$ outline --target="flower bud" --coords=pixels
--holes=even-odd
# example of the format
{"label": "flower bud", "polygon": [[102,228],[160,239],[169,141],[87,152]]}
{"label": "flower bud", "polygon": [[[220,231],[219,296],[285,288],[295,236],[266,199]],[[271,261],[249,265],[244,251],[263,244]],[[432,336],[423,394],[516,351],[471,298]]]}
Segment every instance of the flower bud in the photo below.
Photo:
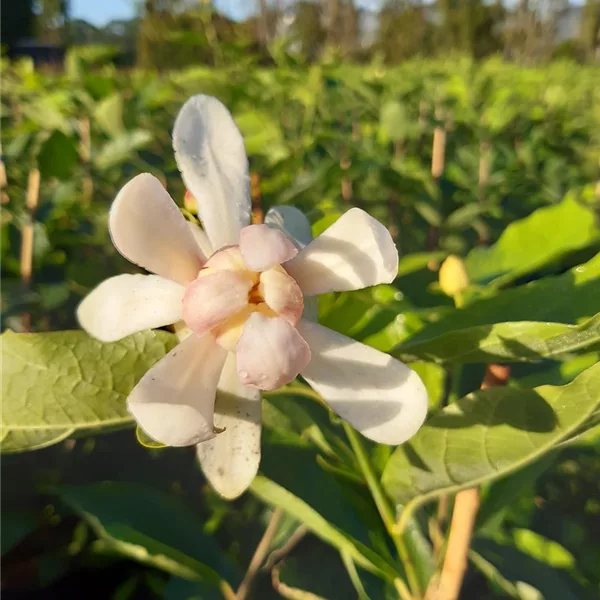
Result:
{"label": "flower bud", "polygon": [[198,212],[198,206],[197,201],[190,191],[186,190],[184,198],[184,206],[187,211],[195,216]]}
{"label": "flower bud", "polygon": [[441,290],[447,295],[453,297],[461,293],[469,287],[470,282],[463,260],[459,257],[455,255],[449,255],[442,264],[439,271],[439,282]]}

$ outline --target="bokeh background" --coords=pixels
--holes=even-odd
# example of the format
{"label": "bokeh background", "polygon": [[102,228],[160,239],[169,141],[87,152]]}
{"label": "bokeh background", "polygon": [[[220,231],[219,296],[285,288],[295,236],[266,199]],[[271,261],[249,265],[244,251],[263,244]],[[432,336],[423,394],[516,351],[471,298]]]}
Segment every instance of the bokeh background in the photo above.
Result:
{"label": "bokeh background", "polygon": [[[244,135],[250,162],[253,209],[257,216],[278,204],[294,204],[306,212],[318,234],[350,206],[362,207],[388,226],[401,254],[401,270],[393,288],[327,297],[320,305],[321,323],[386,350],[453,308],[436,284],[440,262],[450,253],[464,256],[473,248],[493,245],[508,225],[570,198],[596,211],[600,205],[600,1],[380,0],[222,0],[1,0],[2,79],[2,328],[24,333],[77,328],[73,311],[83,296],[104,278],[132,268],[111,246],[107,232],[107,207],[121,185],[141,171],[158,176],[191,220],[195,212],[177,172],[169,138],[176,111],[191,94],[216,95],[229,107]],[[165,527],[179,552],[209,537],[243,574],[272,510],[250,493],[230,504],[207,487],[190,450],[142,448],[131,429],[94,437],[74,438],[32,453],[7,455],[2,460],[2,591],[6,598],[186,599],[215,597],[177,576],[177,570],[147,563],[123,547],[99,538],[88,520],[75,516],[82,496],[118,540],[118,523],[111,523],[111,506],[128,507],[143,521],[146,510]],[[462,597],[475,599],[511,597],[494,573],[528,584],[521,598],[600,598],[600,449],[595,438],[553,452],[488,493],[498,506],[489,509],[481,530],[492,547],[486,555],[494,568],[469,568]],[[273,548],[292,542],[275,580],[269,570],[259,574],[253,598],[357,598],[337,551],[286,516]],[[315,418],[307,406],[265,400],[265,468],[273,478],[287,470],[296,487],[317,488],[324,472],[293,463],[293,455],[269,455],[268,442],[289,429],[309,440]],[[523,238],[507,250],[514,264],[558,233],[578,229],[575,215],[565,209],[547,231],[533,230],[531,249]],[[516,381],[561,383],[598,359],[594,352],[558,371],[523,366],[512,371]],[[569,255],[514,280],[515,284],[562,272],[593,257],[600,247],[595,236]],[[448,392],[447,371],[432,363],[423,372],[434,408]],[[463,394],[477,387],[483,370],[466,369],[460,383]],[[89,485],[106,480],[119,482],[113,493],[95,498]],[[372,582],[372,600],[389,596]],[[331,511],[343,499],[325,498]],[[291,596],[288,588],[315,594]]]}

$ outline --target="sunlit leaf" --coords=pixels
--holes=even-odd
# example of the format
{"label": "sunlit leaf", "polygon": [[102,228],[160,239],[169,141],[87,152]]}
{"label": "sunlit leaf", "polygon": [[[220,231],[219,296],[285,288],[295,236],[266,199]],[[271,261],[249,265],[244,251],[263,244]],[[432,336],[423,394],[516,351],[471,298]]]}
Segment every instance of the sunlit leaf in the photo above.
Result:
{"label": "sunlit leaf", "polygon": [[385,468],[382,480],[391,497],[401,504],[416,499],[421,501],[498,478],[512,472],[542,456],[580,427],[599,408],[600,363],[584,372],[569,385],[561,387],[541,386],[532,390],[521,390],[500,387],[476,392],[447,407],[432,417],[408,443],[396,449]]}
{"label": "sunlit leaf", "polygon": [[531,216],[508,225],[498,241],[488,248],[474,248],[466,258],[466,264],[471,280],[478,283],[500,285],[506,284],[551,262],[570,252],[583,248],[600,239],[600,232],[593,211],[581,204],[576,193],[570,193],[560,204],[537,210]]}
{"label": "sunlit leaf", "polygon": [[59,442],[78,430],[129,426],[133,421],[126,408],[125,399],[135,384],[148,369],[174,346],[176,339],[172,333],[150,331],[139,333],[114,343],[102,343],[91,338],[82,331],[22,334],[6,331],[2,337],[2,408],[3,452],[16,452],[41,448]]}

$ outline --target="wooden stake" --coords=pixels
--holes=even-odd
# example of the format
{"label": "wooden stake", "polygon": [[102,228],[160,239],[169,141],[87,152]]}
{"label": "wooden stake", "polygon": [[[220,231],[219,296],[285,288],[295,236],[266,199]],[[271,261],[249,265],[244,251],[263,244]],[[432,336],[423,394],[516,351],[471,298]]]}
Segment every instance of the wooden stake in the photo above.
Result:
{"label": "wooden stake", "polygon": [[93,181],[91,175],[91,128],[89,118],[81,118],[79,122],[80,144],[79,149],[80,157],[84,167],[84,173],[82,189],[82,202],[87,208],[91,205],[93,193]]}
{"label": "wooden stake", "polygon": [[[446,131],[444,126],[438,124],[434,129],[432,152],[431,174],[437,182],[443,173],[445,165]],[[431,225],[428,231],[427,242],[427,250],[431,252],[437,248],[438,244],[438,227]],[[438,121],[442,119],[443,115],[440,109],[436,109],[436,117]]]}
{"label": "wooden stake", "polygon": [[[29,289],[32,277],[33,250],[34,238],[34,218],[39,199],[40,173],[38,169],[34,168],[29,172],[26,196],[27,221],[22,230],[20,256],[20,273],[23,292]],[[31,327],[31,314],[25,313],[22,320],[24,331],[30,331]]]}
{"label": "wooden stake", "polygon": [[432,175],[436,180],[443,174],[445,163],[446,132],[444,127],[437,125],[434,130],[431,171]]}
{"label": "wooden stake", "polygon": [[9,203],[9,198],[8,194],[4,191],[7,186],[7,178],[5,166],[4,161],[0,159],[0,202],[3,206]]}
{"label": "wooden stake", "polygon": [[262,208],[261,183],[261,178],[259,172],[252,172],[250,175],[251,199],[252,203],[252,220],[253,224],[262,224],[264,221],[264,212]]}
{"label": "wooden stake", "polygon": [[[447,547],[443,566],[438,582],[433,584],[428,591],[426,596],[427,600],[458,600],[463,580],[468,564],[468,553],[480,501],[479,488],[473,488],[457,493],[455,500]],[[481,387],[482,390],[507,384],[510,374],[510,366],[491,364],[487,368]]]}

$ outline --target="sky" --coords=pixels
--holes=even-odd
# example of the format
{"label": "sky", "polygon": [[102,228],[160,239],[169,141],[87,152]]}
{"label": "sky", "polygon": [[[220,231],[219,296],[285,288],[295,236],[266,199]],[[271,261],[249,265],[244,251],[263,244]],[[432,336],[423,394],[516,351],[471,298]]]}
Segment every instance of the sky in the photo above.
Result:
{"label": "sky", "polygon": [[[71,18],[83,19],[97,26],[104,26],[110,21],[116,19],[128,19],[134,16],[140,0],[71,0]],[[253,0],[212,0],[216,9],[235,19],[244,19],[253,12],[257,2]],[[364,8],[376,9],[381,0],[358,0],[357,5]]]}
{"label": "sky", "polygon": [[[138,6],[144,0],[71,0],[71,14],[73,18],[83,19],[97,26],[103,26],[112,20],[119,19],[129,19],[135,15]],[[256,0],[213,0],[213,4],[217,10],[236,20],[243,20],[253,13],[257,4]],[[380,7],[384,0],[355,0],[358,7],[376,11]],[[582,0],[572,0],[572,4],[580,4]],[[508,0],[509,4],[517,0]]]}

